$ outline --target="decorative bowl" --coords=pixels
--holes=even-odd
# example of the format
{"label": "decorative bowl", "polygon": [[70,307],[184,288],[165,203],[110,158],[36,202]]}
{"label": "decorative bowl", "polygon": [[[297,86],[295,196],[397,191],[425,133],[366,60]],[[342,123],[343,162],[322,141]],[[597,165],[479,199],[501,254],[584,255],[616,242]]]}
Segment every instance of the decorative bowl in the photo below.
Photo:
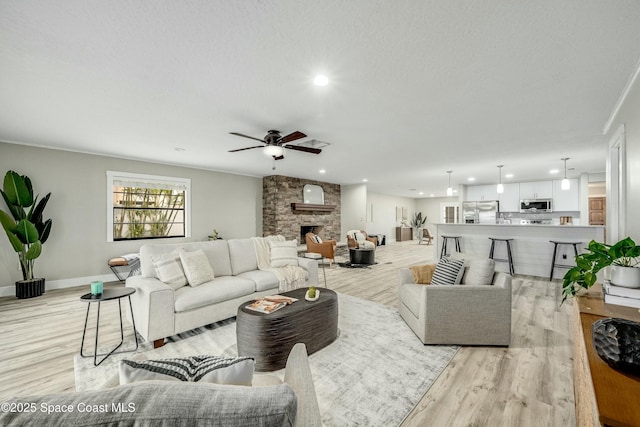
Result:
{"label": "decorative bowl", "polygon": [[635,375],[640,375],[640,323],[624,319],[614,318],[606,318],[594,322],[592,326],[592,339],[594,347],[598,355],[608,364],[613,368],[628,373]]}
{"label": "decorative bowl", "polygon": [[309,297],[309,290],[306,291],[305,296],[305,300],[313,302],[314,301],[318,300],[318,299],[320,295],[320,290],[316,288],[316,296],[313,298]]}

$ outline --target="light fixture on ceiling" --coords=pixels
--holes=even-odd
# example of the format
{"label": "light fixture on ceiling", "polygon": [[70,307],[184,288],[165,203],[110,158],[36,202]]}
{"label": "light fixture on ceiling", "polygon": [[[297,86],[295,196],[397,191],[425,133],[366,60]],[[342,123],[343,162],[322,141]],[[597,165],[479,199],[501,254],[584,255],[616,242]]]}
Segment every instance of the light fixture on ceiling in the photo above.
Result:
{"label": "light fixture on ceiling", "polygon": [[499,165],[497,166],[499,169],[499,182],[497,186],[497,193],[500,194],[504,193],[504,186],[501,181],[502,174],[501,173],[502,167],[505,165]]}
{"label": "light fixture on ceiling", "polygon": [[447,172],[449,176],[449,181],[447,189],[447,196],[452,196],[453,194],[453,190],[451,186],[451,175],[452,171],[447,171]]}
{"label": "light fixture on ceiling", "polygon": [[322,75],[318,75],[313,79],[314,85],[322,87],[328,85],[328,79],[326,76]]}
{"label": "light fixture on ceiling", "polygon": [[560,160],[564,161],[564,177],[562,181],[561,182],[561,189],[564,190],[569,190],[570,188],[570,182],[568,178],[567,177],[567,167],[566,163],[569,158],[563,158]]}
{"label": "light fixture on ceiling", "polygon": [[268,145],[264,147],[263,152],[265,155],[270,156],[278,157],[284,155],[284,150],[281,146],[275,145]]}

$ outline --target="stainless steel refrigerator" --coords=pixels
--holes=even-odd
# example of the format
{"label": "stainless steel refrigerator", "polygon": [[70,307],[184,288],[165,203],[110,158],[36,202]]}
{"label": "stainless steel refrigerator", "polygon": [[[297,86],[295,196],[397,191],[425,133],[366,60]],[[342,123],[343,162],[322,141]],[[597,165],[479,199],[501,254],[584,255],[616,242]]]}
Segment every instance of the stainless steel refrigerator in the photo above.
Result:
{"label": "stainless steel refrigerator", "polygon": [[482,201],[472,202],[470,201],[462,203],[463,213],[463,218],[465,223],[490,224],[496,224],[497,222],[499,211],[499,202],[495,200],[493,201]]}

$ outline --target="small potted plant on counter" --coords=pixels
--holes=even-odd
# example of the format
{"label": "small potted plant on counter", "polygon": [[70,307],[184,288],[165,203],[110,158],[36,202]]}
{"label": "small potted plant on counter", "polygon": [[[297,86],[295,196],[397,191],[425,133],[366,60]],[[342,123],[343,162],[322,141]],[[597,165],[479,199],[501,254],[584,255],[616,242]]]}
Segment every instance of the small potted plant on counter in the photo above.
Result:
{"label": "small potted plant on counter", "polygon": [[575,296],[582,289],[588,289],[596,283],[598,271],[610,266],[611,272],[611,283],[618,286],[640,288],[640,268],[636,267],[640,253],[640,249],[631,238],[628,237],[612,245],[591,241],[588,246],[587,253],[581,254],[576,257],[576,266],[568,270],[563,279],[563,303],[567,298]]}
{"label": "small potted plant on counter", "polygon": [[52,219],[43,220],[43,212],[51,193],[38,201],[38,196],[34,196],[31,181],[27,176],[22,176],[13,171],[8,171],[4,177],[3,188],[0,192],[6,204],[11,215],[0,209],[0,221],[14,250],[18,255],[22,272],[23,280],[16,282],[16,298],[29,298],[39,296],[44,293],[45,278],[34,278],[34,262],[40,256],[42,249],[42,244],[47,241],[51,229]]}

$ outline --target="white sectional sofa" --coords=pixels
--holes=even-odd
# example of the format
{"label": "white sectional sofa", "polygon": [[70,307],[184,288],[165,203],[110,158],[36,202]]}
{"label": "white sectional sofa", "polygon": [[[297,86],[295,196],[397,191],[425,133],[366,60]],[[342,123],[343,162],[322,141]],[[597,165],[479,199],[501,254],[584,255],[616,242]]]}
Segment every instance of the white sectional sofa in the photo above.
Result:
{"label": "white sectional sofa", "polygon": [[[131,297],[136,328],[145,340],[154,342],[155,347],[162,346],[165,338],[189,330],[235,316],[239,305],[243,303],[260,297],[278,293],[278,279],[274,273],[266,270],[259,270],[255,247],[252,239],[232,239],[211,241],[170,244],[147,244],[141,247],[140,254],[141,275],[128,278],[125,286],[135,288],[136,292]],[[179,249],[189,252],[200,249],[204,251],[216,277],[211,281],[195,287],[185,286],[176,289],[158,280],[152,257],[171,253]],[[306,270],[306,286],[318,284],[318,269],[316,260],[298,257],[298,265]]]}

